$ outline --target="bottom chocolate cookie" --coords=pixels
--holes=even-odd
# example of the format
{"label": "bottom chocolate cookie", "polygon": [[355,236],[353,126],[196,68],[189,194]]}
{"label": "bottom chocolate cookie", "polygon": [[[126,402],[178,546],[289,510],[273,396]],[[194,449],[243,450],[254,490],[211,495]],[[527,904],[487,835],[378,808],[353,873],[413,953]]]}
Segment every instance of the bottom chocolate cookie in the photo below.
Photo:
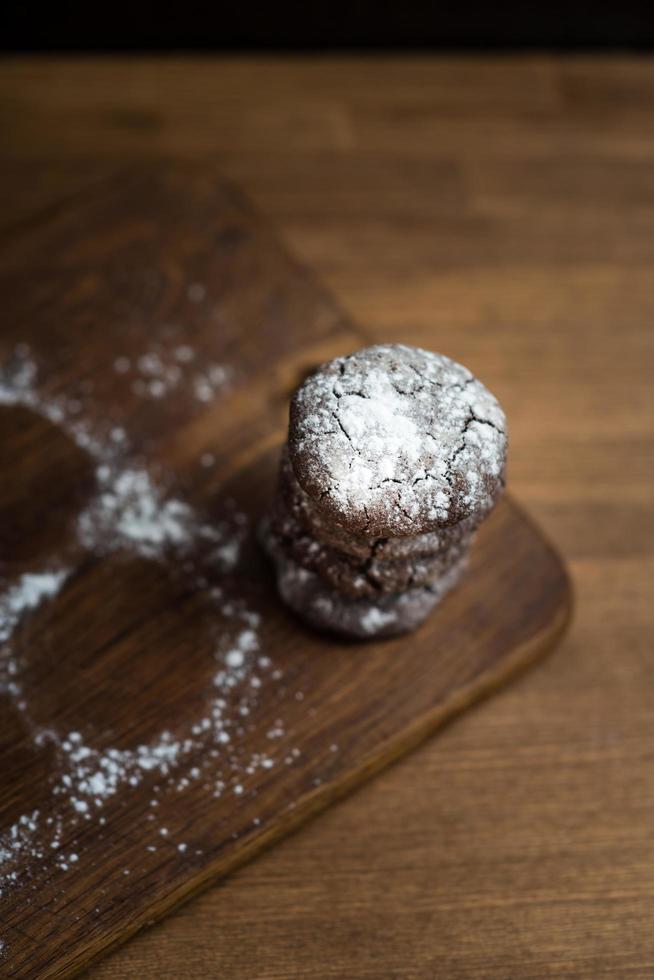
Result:
{"label": "bottom chocolate cookie", "polygon": [[422,623],[437,604],[457,582],[466,564],[466,556],[440,579],[428,586],[408,590],[398,594],[383,595],[375,599],[349,599],[330,589],[316,573],[309,571],[290,559],[273,554],[278,589],[281,597],[301,618],[318,629],[357,639],[385,638],[412,631]]}
{"label": "bottom chocolate cookie", "polygon": [[304,568],[319,575],[327,587],[350,599],[376,598],[382,594],[393,594],[428,586],[440,580],[462,557],[469,548],[474,536],[472,532],[440,553],[421,558],[382,561],[374,557],[361,561],[327,546],[302,528],[285,506],[283,501],[277,500],[270,519],[264,519],[260,529],[260,536],[267,552],[276,557],[290,560]]}

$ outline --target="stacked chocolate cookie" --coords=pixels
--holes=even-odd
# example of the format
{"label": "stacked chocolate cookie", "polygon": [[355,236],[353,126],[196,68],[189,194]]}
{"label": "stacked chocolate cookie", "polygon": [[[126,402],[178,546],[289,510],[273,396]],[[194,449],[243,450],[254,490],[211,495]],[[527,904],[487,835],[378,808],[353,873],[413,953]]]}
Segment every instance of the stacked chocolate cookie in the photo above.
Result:
{"label": "stacked chocolate cookie", "polygon": [[506,419],[496,399],[467,369],[444,356],[400,344],[371,347],[324,364],[296,391],[291,406],[288,444],[284,449],[273,507],[262,527],[262,542],[274,562],[281,596],[291,608],[316,627],[359,638],[394,635],[415,629],[459,578],[476,529],[494,505],[503,488],[506,451]]}

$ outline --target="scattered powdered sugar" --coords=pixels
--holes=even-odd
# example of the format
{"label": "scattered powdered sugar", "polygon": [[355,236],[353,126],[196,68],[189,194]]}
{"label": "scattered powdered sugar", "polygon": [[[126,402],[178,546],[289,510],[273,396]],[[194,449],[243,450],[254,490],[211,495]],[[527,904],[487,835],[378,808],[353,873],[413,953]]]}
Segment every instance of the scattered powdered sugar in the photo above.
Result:
{"label": "scattered powdered sugar", "polygon": [[15,348],[13,356],[0,375],[0,404],[10,405],[17,404],[28,404],[32,401],[37,401],[37,397],[34,391],[33,387],[36,376],[36,366],[29,356],[29,347],[24,344],[20,344]]}
{"label": "scattered powdered sugar", "polygon": [[[36,364],[30,355],[29,347],[25,344],[18,344],[6,365],[0,366],[0,406],[19,406],[27,408],[61,428],[78,447],[88,452],[90,456],[108,463],[114,459],[116,453],[124,452],[128,448],[126,434],[121,426],[115,425],[109,430],[81,414],[82,402],[78,396],[62,394],[42,394],[35,385],[37,373]],[[88,395],[92,390],[92,382],[87,380],[79,387]]]}
{"label": "scattered powdered sugar", "polygon": [[62,568],[35,573],[25,573],[0,596],[0,695],[7,694],[14,700],[20,711],[26,708],[16,660],[12,658],[9,642],[16,627],[26,613],[37,608],[45,600],[54,598],[63,586],[69,574],[68,570]]}
{"label": "scattered powdered sugar", "polygon": [[[194,349],[184,343],[174,347],[158,342],[134,359],[121,354],[114,359],[113,366],[115,373],[126,377],[130,382],[131,391],[139,397],[160,400],[179,390],[189,393],[200,402],[212,401],[217,395],[227,391],[235,372],[230,366],[218,363],[197,363],[199,359]],[[189,287],[189,298],[199,303],[203,297],[201,284],[196,283]]]}
{"label": "scattered powdered sugar", "polygon": [[225,656],[225,662],[228,667],[235,668],[242,666],[245,659],[243,651],[240,649],[236,648],[229,651]]}
{"label": "scattered powdered sugar", "polygon": [[[184,547],[199,537],[218,543],[222,540],[219,531],[207,525],[199,523],[193,509],[185,502],[176,498],[163,499],[161,492],[153,483],[148,471],[141,467],[130,467],[115,471],[111,466],[99,466],[96,474],[100,488],[99,494],[79,517],[78,528],[81,541],[89,550],[101,551],[123,546],[131,546],[144,557],[156,557],[168,546]],[[231,540],[221,546],[232,551],[231,557],[233,564],[238,555],[238,540]]]}
{"label": "scattered powdered sugar", "polygon": [[[218,671],[214,679],[214,685],[223,690],[227,690],[245,679],[246,669],[250,667],[250,661],[247,655],[253,653],[259,649],[259,640],[254,628],[248,628],[240,631],[234,639],[233,645],[224,655],[224,668]],[[256,687],[260,686],[260,679],[253,673],[249,678],[250,685]],[[258,626],[258,621],[255,617],[249,621]]]}
{"label": "scattered powdered sugar", "polygon": [[[122,426],[94,420],[91,412],[85,415],[80,397],[46,396],[38,391],[36,365],[22,344],[0,372],[0,405],[23,405],[57,425],[94,458],[97,488],[94,497],[78,517],[76,528],[80,563],[90,554],[100,556],[119,549],[185,570],[192,588],[201,591],[216,612],[213,640],[214,674],[195,718],[160,732],[150,741],[128,749],[105,745],[107,732],[60,731],[37,725],[30,716],[29,696],[20,682],[30,644],[12,642],[17,630],[40,606],[57,598],[78,566],[55,556],[43,567],[24,572],[0,592],[0,695],[8,696],[24,719],[35,749],[53,751],[48,805],[21,815],[11,827],[0,830],[0,895],[31,875],[38,877],[48,867],[69,873],[84,861],[84,837],[77,832],[90,825],[102,828],[107,822],[105,807],[120,793],[144,785],[153,793],[148,821],[161,845],[173,834],[169,827],[158,827],[157,811],[164,794],[181,794],[199,783],[216,798],[228,793],[238,798],[247,795],[250,777],[277,764],[291,764],[300,756],[288,744],[283,720],[279,717],[268,733],[271,747],[279,745],[278,753],[248,752],[240,744],[250,717],[256,713],[264,683],[279,685],[282,673],[261,649],[260,614],[216,582],[215,574],[230,571],[237,565],[248,529],[246,517],[233,508],[228,518],[209,525],[184,498],[164,491],[144,461],[130,458],[130,440]],[[195,352],[181,345],[173,353],[178,364],[192,363]],[[128,374],[132,366],[119,357],[113,366],[118,373]],[[187,852],[187,842],[170,842],[178,855]],[[149,842],[146,852],[155,854],[157,847]]]}
{"label": "scattered powdered sugar", "polygon": [[370,607],[361,618],[361,626],[366,633],[375,634],[383,627],[392,623],[396,620],[397,616],[396,612],[392,611],[385,611],[375,607]]}
{"label": "scattered powdered sugar", "polygon": [[63,570],[36,573],[26,573],[21,576],[16,584],[7,590],[0,598],[0,644],[6,642],[10,637],[15,626],[25,611],[36,608],[43,599],[55,596],[60,589],[67,576],[67,572]]}

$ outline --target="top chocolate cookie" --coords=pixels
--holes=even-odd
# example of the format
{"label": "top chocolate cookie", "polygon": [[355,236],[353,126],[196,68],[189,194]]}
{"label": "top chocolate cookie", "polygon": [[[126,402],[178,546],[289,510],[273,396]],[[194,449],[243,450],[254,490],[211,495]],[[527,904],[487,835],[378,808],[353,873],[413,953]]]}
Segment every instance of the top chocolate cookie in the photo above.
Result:
{"label": "top chocolate cookie", "polygon": [[294,474],[319,511],[353,532],[379,536],[414,535],[445,527],[474,516],[480,519],[491,509],[503,487],[507,440],[505,416],[496,399],[465,367],[444,356],[404,345],[377,345],[324,364],[296,391],[290,407],[289,452]]}

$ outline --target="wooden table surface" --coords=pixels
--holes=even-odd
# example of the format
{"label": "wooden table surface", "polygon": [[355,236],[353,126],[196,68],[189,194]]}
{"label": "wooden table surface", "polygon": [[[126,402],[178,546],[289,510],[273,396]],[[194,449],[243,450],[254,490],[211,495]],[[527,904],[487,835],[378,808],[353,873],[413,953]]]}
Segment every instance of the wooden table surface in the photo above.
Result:
{"label": "wooden table surface", "polygon": [[0,235],[131,161],[160,158],[207,159],[240,184],[275,223],[291,249],[316,270],[347,310],[377,338],[425,345],[461,359],[499,394],[511,422],[511,488],[565,553],[576,587],[577,615],[566,641],[546,662],[296,835],[124,948],[91,972],[96,980],[226,977],[235,980],[474,978],[648,977],[654,976],[654,775],[653,542],[654,63],[644,58],[536,58],[122,59],[18,59],[0,63],[0,175],[4,191]]}

